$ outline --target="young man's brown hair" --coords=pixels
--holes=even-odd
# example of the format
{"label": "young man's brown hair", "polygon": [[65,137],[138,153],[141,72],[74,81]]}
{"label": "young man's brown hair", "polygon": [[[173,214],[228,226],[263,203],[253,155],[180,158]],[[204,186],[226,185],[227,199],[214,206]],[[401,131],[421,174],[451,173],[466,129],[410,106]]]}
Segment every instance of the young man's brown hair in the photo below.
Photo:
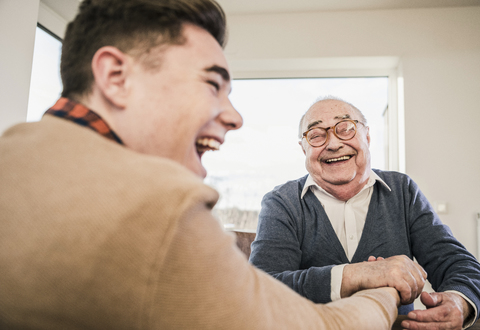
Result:
{"label": "young man's brown hair", "polygon": [[187,23],[201,27],[211,34],[223,48],[226,41],[226,21],[224,12],[214,0],[88,0],[81,3],[76,18],[68,25],[63,43],[61,62],[61,74],[63,85],[62,97],[74,98],[90,93],[93,80],[91,64],[93,56],[98,49],[105,46],[113,46],[125,53],[146,59],[145,64],[154,68],[159,66],[161,61],[157,56],[152,60],[148,55],[153,48],[165,44],[182,44],[184,40],[182,34],[182,26]]}

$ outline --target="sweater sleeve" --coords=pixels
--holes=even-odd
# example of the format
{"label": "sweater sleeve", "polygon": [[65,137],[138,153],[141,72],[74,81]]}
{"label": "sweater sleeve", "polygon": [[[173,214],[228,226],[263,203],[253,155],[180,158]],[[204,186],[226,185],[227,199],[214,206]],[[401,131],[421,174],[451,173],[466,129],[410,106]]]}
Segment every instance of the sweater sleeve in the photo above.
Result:
{"label": "sweater sleeve", "polygon": [[287,201],[274,191],[267,194],[262,201],[262,208],[260,213],[256,238],[252,245],[252,252],[250,258],[252,264],[279,280],[301,295],[316,303],[326,303],[331,301],[331,270],[334,264],[320,267],[310,267],[306,269],[301,269],[302,247],[302,232],[301,223],[303,216],[297,206],[293,205],[291,200]]}
{"label": "sweater sleeve", "polygon": [[234,235],[224,232],[207,207],[203,205],[196,205],[183,214],[176,223],[176,228],[172,229],[165,255],[149,290],[150,296],[147,311],[148,328],[214,329],[345,329],[353,326],[357,329],[389,329],[397,316],[396,299],[384,289],[369,290],[339,301],[324,305],[317,305],[295,293],[286,286],[248,263],[246,258],[236,246]]}
{"label": "sweater sleeve", "polygon": [[434,290],[441,292],[451,290],[460,292],[470,299],[476,306],[477,311],[480,307],[480,265],[476,259],[453,235],[449,227],[443,224],[426,198],[414,182],[408,179],[407,215],[412,249],[413,254],[428,273],[428,279],[431,283]]}

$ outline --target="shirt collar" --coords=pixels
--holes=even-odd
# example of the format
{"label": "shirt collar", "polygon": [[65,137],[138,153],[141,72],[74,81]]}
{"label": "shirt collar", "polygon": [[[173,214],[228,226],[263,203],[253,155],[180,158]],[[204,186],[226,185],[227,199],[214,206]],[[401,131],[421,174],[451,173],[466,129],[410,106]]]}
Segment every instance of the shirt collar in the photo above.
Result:
{"label": "shirt collar", "polygon": [[[312,186],[317,188],[324,193],[332,197],[334,197],[314,182],[313,177],[309,174],[306,181],[301,194],[301,199],[302,199],[309,189]],[[378,181],[382,184],[390,191],[391,191],[390,187],[372,170],[370,170],[370,175],[367,183],[362,189],[362,191],[374,185],[376,181]]]}
{"label": "shirt collar", "polygon": [[62,97],[49,109],[44,113],[71,121],[79,125],[87,127],[93,130],[103,136],[111,140],[123,145],[122,141],[118,136],[100,116],[83,105],[70,99]]}

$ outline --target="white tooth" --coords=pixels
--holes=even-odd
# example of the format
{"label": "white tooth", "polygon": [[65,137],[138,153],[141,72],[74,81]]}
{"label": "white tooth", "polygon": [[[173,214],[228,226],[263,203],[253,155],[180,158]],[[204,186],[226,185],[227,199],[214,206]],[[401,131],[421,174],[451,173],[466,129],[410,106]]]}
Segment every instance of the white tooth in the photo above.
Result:
{"label": "white tooth", "polygon": [[197,144],[202,146],[207,147],[211,149],[218,150],[220,146],[220,143],[214,139],[204,138],[198,138],[196,142]]}
{"label": "white tooth", "polygon": [[211,139],[209,142],[208,146],[213,149],[214,149],[218,150],[220,145],[220,143],[218,141]]}
{"label": "white tooth", "polygon": [[325,162],[331,163],[329,162],[334,162],[343,160],[347,160],[351,158],[348,156],[343,156],[338,158],[332,159],[330,159]]}

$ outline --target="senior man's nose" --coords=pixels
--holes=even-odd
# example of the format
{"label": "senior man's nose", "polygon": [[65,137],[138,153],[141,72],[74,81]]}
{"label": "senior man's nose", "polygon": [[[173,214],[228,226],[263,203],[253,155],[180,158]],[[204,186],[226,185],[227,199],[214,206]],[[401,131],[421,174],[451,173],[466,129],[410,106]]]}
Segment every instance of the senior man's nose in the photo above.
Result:
{"label": "senior man's nose", "polygon": [[329,150],[333,150],[334,151],[340,149],[343,145],[343,141],[336,136],[332,130],[328,130],[327,133],[327,139],[325,143],[325,148]]}

